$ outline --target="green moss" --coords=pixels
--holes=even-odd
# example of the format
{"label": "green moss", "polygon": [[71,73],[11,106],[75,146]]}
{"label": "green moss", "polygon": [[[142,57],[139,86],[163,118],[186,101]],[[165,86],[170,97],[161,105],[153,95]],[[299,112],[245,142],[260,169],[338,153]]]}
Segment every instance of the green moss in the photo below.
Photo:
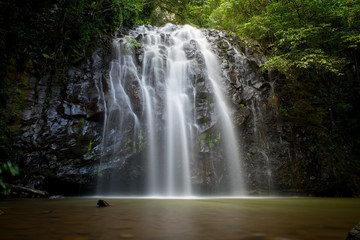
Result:
{"label": "green moss", "polygon": [[136,146],[136,142],[134,140],[133,143],[133,154],[136,154],[137,152]]}
{"label": "green moss", "polygon": [[90,154],[92,150],[92,140],[90,140],[87,153]]}
{"label": "green moss", "polygon": [[15,106],[18,111],[23,111],[25,107],[25,101],[27,97],[27,91],[20,88],[17,88],[15,92],[14,101]]}
{"label": "green moss", "polygon": [[199,142],[203,141],[207,139],[207,133],[204,133],[198,136],[198,140]]}
{"label": "green moss", "polygon": [[219,133],[215,136],[217,137],[212,137],[216,134],[214,132],[213,134],[209,134],[209,148],[212,148],[220,142],[221,137],[221,133]]}
{"label": "green moss", "polygon": [[211,137],[209,137],[208,144],[209,142],[209,147],[210,149],[213,148],[214,144]]}
{"label": "green moss", "polygon": [[215,139],[214,140],[215,144],[216,144],[220,141],[221,137],[221,133],[218,133]]}

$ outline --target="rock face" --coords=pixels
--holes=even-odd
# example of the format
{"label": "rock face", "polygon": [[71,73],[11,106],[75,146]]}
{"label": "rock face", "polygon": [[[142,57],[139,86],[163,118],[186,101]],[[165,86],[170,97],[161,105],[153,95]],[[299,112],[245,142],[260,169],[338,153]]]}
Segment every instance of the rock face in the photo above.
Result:
{"label": "rock face", "polygon": [[[22,155],[18,163],[21,170],[20,184],[37,189],[49,189],[51,194],[76,194],[80,191],[85,191],[84,186],[91,187],[94,182],[101,151],[102,123],[104,107],[102,97],[99,93],[99,84],[106,75],[110,56],[106,57],[109,53],[104,50],[107,46],[103,43],[103,49],[99,49],[81,68],[69,70],[65,79],[56,82],[54,76],[47,75],[39,78],[34,71],[30,73],[22,90],[26,92],[22,106],[22,110],[10,126],[13,131],[17,149],[21,151]],[[9,102],[14,104],[14,98]],[[32,69],[25,69],[26,72]]]}
{"label": "rock face", "polygon": [[[261,70],[261,65],[267,60],[242,44],[234,35],[230,36],[228,33],[215,30],[204,31],[214,50],[222,60],[222,70],[228,95],[237,109],[232,121],[237,124],[236,130],[241,138],[241,147],[243,151],[243,158],[247,184],[250,194],[282,194],[287,191],[296,191],[310,186],[305,186],[309,181],[300,178],[304,177],[299,171],[301,161],[311,159],[312,152],[304,148],[305,136],[305,129],[288,122],[283,121],[279,111],[278,98],[277,94],[281,89],[281,82],[276,79],[272,79],[271,74]],[[312,176],[311,181],[315,181],[316,177]]]}
{"label": "rock face", "polygon": [[[20,182],[29,187],[46,190],[51,194],[84,194],[95,193],[99,173],[103,174],[100,179],[110,179],[126,192],[132,193],[132,188],[141,193],[145,181],[144,162],[147,153],[146,148],[147,134],[138,132],[137,140],[132,136],[136,124],[132,121],[125,121],[125,128],[118,128],[115,112],[125,108],[110,108],[106,103],[115,87],[110,85],[111,60],[117,58],[106,49],[111,48],[110,41],[102,41],[100,47],[84,65],[77,69],[69,69],[66,84],[58,84],[53,76],[47,75],[40,78],[31,73],[27,81],[26,100],[22,111],[12,125],[17,147],[24,153],[19,164],[22,172]],[[235,126],[234,130],[240,138],[246,184],[250,194],[266,194],[307,187],[302,176],[297,176],[300,161],[311,159],[311,152],[303,148],[304,134],[302,128],[282,120],[278,112],[277,93],[280,86],[276,80],[259,68],[266,60],[241,44],[236,37],[217,30],[202,30],[221,63],[223,81],[227,94],[236,110],[232,115],[232,120]],[[189,70],[196,84],[197,123],[202,127],[196,143],[199,149],[197,165],[192,173],[192,184],[198,187],[201,192],[210,192],[221,179],[222,173],[217,171],[211,159],[221,158],[222,153],[216,143],[220,138],[216,131],[213,104],[209,99],[211,88],[205,80],[203,56],[197,51],[197,41],[191,41],[183,47],[187,59],[195,62]],[[139,92],[139,86],[130,73],[124,88],[129,95],[130,107],[136,115],[140,116],[144,106],[143,96]],[[138,72],[147,71],[141,68],[145,58],[143,49],[139,47],[128,53],[136,58]],[[108,114],[107,125],[114,124],[111,131],[107,132],[106,140],[103,139],[104,116],[106,111],[114,111],[114,115]],[[141,42],[144,36],[140,31],[136,37],[137,42]],[[172,41],[167,35],[162,34],[163,42]],[[126,138],[118,139],[117,134],[120,130]],[[312,181],[316,181],[318,176],[307,176]],[[155,84],[158,89],[163,87],[161,81]],[[128,34],[128,29],[119,33],[124,36]],[[110,157],[112,161],[101,161]],[[161,120],[156,127],[161,128]],[[167,53],[163,51],[164,59]],[[159,95],[159,100],[165,96]],[[123,148],[117,148],[120,143]],[[128,114],[125,110],[121,114]]]}

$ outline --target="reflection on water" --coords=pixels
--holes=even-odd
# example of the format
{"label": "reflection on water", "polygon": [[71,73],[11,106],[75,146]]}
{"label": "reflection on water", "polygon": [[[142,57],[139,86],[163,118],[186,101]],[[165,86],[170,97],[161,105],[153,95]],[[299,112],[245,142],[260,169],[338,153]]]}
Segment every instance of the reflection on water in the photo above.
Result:
{"label": "reflection on water", "polygon": [[261,199],[198,199],[194,200],[158,199],[106,199],[113,206],[102,208],[96,207],[97,199],[91,198],[73,198],[55,200],[37,199],[0,201],[0,239],[73,239],[78,240],[97,239],[241,239],[264,240],[327,239],[345,239],[349,230],[360,221],[360,199],[285,198]]}

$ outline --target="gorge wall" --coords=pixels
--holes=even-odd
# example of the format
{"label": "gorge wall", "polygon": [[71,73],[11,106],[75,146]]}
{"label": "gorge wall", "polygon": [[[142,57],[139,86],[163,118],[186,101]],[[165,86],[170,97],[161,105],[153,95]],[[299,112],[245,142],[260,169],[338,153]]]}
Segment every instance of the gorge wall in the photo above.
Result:
{"label": "gorge wall", "polygon": [[[77,195],[95,194],[99,192],[111,192],[114,182],[123,194],[144,194],[146,184],[145,163],[147,152],[148,134],[139,131],[136,140],[133,135],[134,124],[127,122],[126,127],[122,129],[122,140],[104,143],[104,125],[107,100],[111,94],[110,69],[113,60],[117,57],[113,50],[112,38],[99,39],[99,48],[81,67],[68,70],[66,84],[57,83],[51,75],[39,76],[33,72],[31,64],[25,64],[22,70],[12,75],[20,84],[12,89],[8,109],[15,145],[21,152],[18,162],[21,170],[20,178],[14,182],[30,187],[46,190],[52,194]],[[247,186],[247,194],[282,194],[289,192],[313,193],[326,179],[327,175],[320,175],[317,171],[318,166],[312,160],[314,153],[306,143],[306,126],[298,126],[290,122],[283,121],[278,108],[278,94],[283,88],[281,81],[262,71],[260,66],[266,60],[240,42],[235,35],[215,30],[201,30],[209,41],[213,52],[218,56],[222,71],[222,82],[233,108],[232,121],[240,143],[244,181]],[[195,143],[198,148],[196,167],[192,174],[192,183],[200,194],[210,194],[226,175],[226,171],[213,166],[214,159],[221,159],[222,153],[218,144],[219,137],[212,123],[211,102],[209,98],[209,91],[204,80],[196,87],[205,91],[198,93],[197,119],[204,126]],[[139,29],[123,29],[117,32],[119,39],[131,35],[136,41],[132,41],[132,54],[138,63],[137,68],[140,74],[144,53],[141,43],[144,35]],[[125,90],[131,101],[131,106],[135,113],[140,113],[145,101],[138,94],[138,85],[130,78]],[[190,57],[197,58],[195,46],[190,44],[187,50]],[[202,74],[201,63],[192,71],[199,80]],[[122,146],[119,152],[110,151],[120,142]],[[147,25],[146,29],[156,29]]]}

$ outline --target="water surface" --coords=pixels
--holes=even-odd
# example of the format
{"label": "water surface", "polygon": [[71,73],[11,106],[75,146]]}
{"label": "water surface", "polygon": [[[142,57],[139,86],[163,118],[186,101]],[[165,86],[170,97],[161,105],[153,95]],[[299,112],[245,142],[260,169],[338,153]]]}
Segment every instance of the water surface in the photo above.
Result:
{"label": "water surface", "polygon": [[218,199],[105,199],[113,206],[99,209],[96,205],[98,198],[68,198],[55,200],[41,199],[25,199],[0,201],[0,239],[70,239],[80,240],[91,239],[214,239],[291,240],[300,239],[345,239],[349,230],[360,221],[360,199],[291,198]]}

